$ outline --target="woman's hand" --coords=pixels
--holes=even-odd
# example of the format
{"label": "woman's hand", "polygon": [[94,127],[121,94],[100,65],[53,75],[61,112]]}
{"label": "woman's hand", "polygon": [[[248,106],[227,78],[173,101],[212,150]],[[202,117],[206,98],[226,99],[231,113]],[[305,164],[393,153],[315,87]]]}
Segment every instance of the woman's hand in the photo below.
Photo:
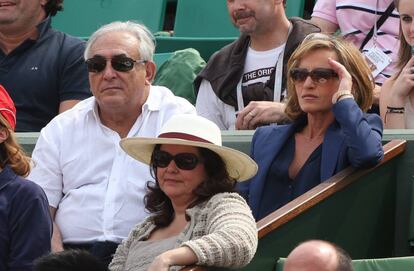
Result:
{"label": "woman's hand", "polygon": [[168,271],[170,266],[170,262],[166,253],[164,253],[159,255],[158,255],[151,264],[148,269],[148,271]]}
{"label": "woman's hand", "polygon": [[340,82],[339,86],[337,91],[347,91],[352,92],[352,78],[351,76],[344,66],[338,62],[330,58],[329,58],[328,62],[329,64],[332,68],[338,75]]}
{"label": "woman's hand", "polygon": [[390,90],[392,95],[389,96],[388,106],[399,107],[403,107],[405,103],[406,97],[410,95],[411,92],[414,88],[414,57],[412,57],[404,67],[401,72],[399,76],[395,80],[395,81]]}
{"label": "woman's hand", "polygon": [[156,257],[148,269],[148,271],[168,271],[170,266],[176,265],[180,266],[184,266],[194,264],[199,260],[196,255],[188,246],[183,246],[178,248],[172,249],[165,252]]}

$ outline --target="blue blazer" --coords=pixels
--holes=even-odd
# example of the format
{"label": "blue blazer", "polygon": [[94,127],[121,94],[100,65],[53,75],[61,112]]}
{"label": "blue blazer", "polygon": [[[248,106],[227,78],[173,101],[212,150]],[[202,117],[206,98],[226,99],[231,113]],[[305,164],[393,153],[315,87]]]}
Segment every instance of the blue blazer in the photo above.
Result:
{"label": "blue blazer", "polygon": [[[382,160],[383,156],[382,140],[382,122],[379,116],[375,114],[364,114],[360,109],[353,99],[344,99],[333,105],[333,112],[335,116],[335,120],[326,131],[322,145],[322,152],[320,174],[321,178],[320,182],[325,181],[336,173],[350,165],[356,168],[373,166]],[[279,126],[274,125],[262,127],[256,130],[252,140],[251,155],[258,165],[258,174],[250,180],[246,182],[239,183],[238,188],[239,192],[247,201],[256,219],[258,214],[264,186],[271,164],[289,138],[294,135],[298,122],[292,124]]]}

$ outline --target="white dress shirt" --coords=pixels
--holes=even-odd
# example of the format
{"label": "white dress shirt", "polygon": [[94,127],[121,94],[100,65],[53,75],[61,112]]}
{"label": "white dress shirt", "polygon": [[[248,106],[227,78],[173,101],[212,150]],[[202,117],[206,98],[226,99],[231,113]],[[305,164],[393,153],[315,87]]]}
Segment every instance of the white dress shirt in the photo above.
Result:
{"label": "white dress shirt", "polygon": [[[71,109],[55,117],[41,132],[32,156],[34,163],[34,167],[28,179],[37,183],[45,190],[50,206],[57,208],[55,220],[60,229],[64,243],[81,243],[99,241],[107,241],[119,242],[126,237],[133,226],[143,220],[147,215],[142,201],[146,191],[146,182],[154,180],[150,174],[149,166],[139,162],[128,156],[119,146],[120,136],[114,131],[103,125],[99,118],[95,98],[91,97],[79,103]],[[127,137],[157,137],[161,127],[172,115],[186,113],[195,114],[195,108],[187,100],[174,96],[171,91],[164,87],[151,86],[149,97],[142,108],[142,112],[129,132]]]}

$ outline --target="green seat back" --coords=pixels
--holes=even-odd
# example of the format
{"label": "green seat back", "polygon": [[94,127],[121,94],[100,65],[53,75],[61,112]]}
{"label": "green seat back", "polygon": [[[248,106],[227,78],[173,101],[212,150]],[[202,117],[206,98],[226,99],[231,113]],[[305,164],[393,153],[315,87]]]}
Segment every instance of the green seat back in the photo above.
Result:
{"label": "green seat back", "polygon": [[[414,247],[414,206],[413,202],[414,190],[414,179],[411,180],[412,185],[411,190],[411,199],[412,199],[410,211],[409,222],[409,237],[408,235],[409,241],[408,239],[410,247]],[[413,269],[414,271],[414,268]]]}
{"label": "green seat back", "polygon": [[239,36],[239,30],[232,25],[227,9],[226,1],[222,0],[178,0],[174,28],[174,36],[181,37],[235,37]]}
{"label": "green seat back", "polygon": [[163,63],[169,59],[173,54],[173,52],[167,52],[163,53],[156,53],[153,55],[153,59],[156,65],[157,69],[157,72],[160,67],[161,67]]}
{"label": "green seat back", "polygon": [[166,0],[68,0],[64,2],[64,10],[58,13],[52,20],[53,27],[74,36],[83,37],[88,37],[101,26],[108,23],[119,20],[124,21],[133,20],[144,24],[153,32],[162,30],[166,5]]}
{"label": "green seat back", "polygon": [[236,39],[236,37],[205,37],[207,38],[199,37],[156,37],[157,46],[156,47],[156,53],[170,52],[184,49],[189,48],[193,48],[197,50],[205,61],[208,61],[211,55]]}
{"label": "green seat back", "polygon": [[353,260],[354,271],[410,271],[414,270],[414,257],[396,257],[394,258],[373,259]]}
{"label": "green seat back", "polygon": [[305,0],[288,0],[286,4],[286,13],[287,17],[303,17],[304,14]]}
{"label": "green seat back", "polygon": [[[414,270],[414,257],[395,257],[391,258],[369,259],[353,260],[352,263],[355,271],[410,271]],[[283,271],[283,267],[286,259],[285,258],[281,258],[277,260],[275,271]]]}

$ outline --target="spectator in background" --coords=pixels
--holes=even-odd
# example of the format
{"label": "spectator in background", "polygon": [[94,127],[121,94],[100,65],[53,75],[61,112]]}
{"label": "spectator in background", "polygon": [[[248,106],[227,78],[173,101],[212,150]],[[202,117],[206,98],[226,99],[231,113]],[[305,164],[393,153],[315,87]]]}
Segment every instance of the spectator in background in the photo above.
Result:
{"label": "spectator in background", "polygon": [[144,210],[143,201],[146,181],[151,178],[148,166],[137,162],[121,150],[119,144],[120,139],[133,136],[155,137],[165,121],[175,114],[181,113],[195,114],[195,108],[185,99],[174,96],[170,90],[164,87],[151,86],[151,82],[155,74],[155,65],[152,60],[155,47],[151,33],[145,26],[131,22],[116,22],[103,26],[94,33],[88,41],[84,56],[88,67],[91,89],[94,96],[79,103],[74,108],[55,117],[41,132],[32,156],[35,164],[30,179],[41,185],[49,199],[51,213],[55,223],[52,247],[54,252],[68,248],[87,249],[108,265],[118,244],[125,238],[132,227],[147,216]]}
{"label": "spectator in background", "polygon": [[[396,71],[396,66],[398,59],[397,51],[399,46],[398,29],[399,16],[398,12],[394,9],[393,0],[318,0],[314,7],[311,22],[319,26],[323,32],[332,34],[340,29],[341,34],[346,40],[351,42],[363,52],[367,55],[378,55],[377,59],[381,57],[384,59],[384,69],[379,72],[378,75],[373,74],[375,77],[375,82],[379,86]],[[373,112],[379,113],[378,106],[381,87],[376,87],[374,93],[374,105]],[[368,35],[371,30],[375,30],[374,26],[382,16],[384,16],[384,23],[377,28],[377,33],[369,37]],[[382,65],[377,61],[375,68],[378,68],[377,73]],[[391,5],[389,15],[383,15]],[[380,52],[373,51],[373,48],[378,48]]]}
{"label": "spectator in background", "polygon": [[414,48],[414,6],[412,1],[408,0],[396,0],[395,3],[397,8],[401,15],[400,22],[400,37],[401,45],[399,51],[398,71],[389,79],[384,84],[381,91],[380,108],[381,115],[386,129],[402,129],[406,128],[410,129],[414,129],[414,63],[413,50],[410,48]]}
{"label": "spectator in background", "polygon": [[4,85],[15,102],[17,110],[17,120],[16,131],[25,132],[40,131],[54,116],[74,106],[77,102],[90,96],[87,72],[82,56],[85,46],[85,42],[55,30],[51,28],[51,18],[62,8],[63,0],[22,0],[18,1],[1,1],[0,10],[0,83]]}
{"label": "spectator in background", "polygon": [[216,123],[222,130],[247,129],[254,129],[258,126],[267,124],[284,122],[286,119],[284,102],[287,72],[286,65],[289,57],[307,34],[320,31],[319,28],[299,18],[287,18],[285,12],[286,1],[278,0],[227,0],[228,13],[233,23],[240,31],[241,35],[236,41],[225,47],[212,56],[206,66],[195,80],[195,87],[197,96],[196,105],[198,114],[207,118]]}
{"label": "spectator in background", "polygon": [[14,130],[16,122],[16,110],[12,100],[4,88],[0,84],[0,270],[4,271],[13,270],[32,270],[34,259],[50,252],[50,243],[52,232],[52,221],[49,213],[46,195],[40,187],[34,183],[25,179],[30,170],[30,161],[16,141],[14,134]]}
{"label": "spectator in background", "polygon": [[252,158],[258,163],[259,169],[258,174],[249,181],[239,185],[240,192],[247,199],[255,218],[259,220],[350,165],[358,168],[376,165],[383,158],[382,137],[382,122],[378,115],[363,113],[371,106],[372,91],[374,83],[368,66],[357,49],[347,42],[318,33],[312,34],[298,47],[289,60],[288,98],[286,113],[292,120],[293,124],[278,126],[268,126],[257,129],[252,140]]}
{"label": "spectator in background", "polygon": [[352,260],[347,252],[338,246],[329,242],[320,240],[311,240],[299,244],[288,256],[284,265],[284,271],[353,271]]}
{"label": "spectator in background", "polygon": [[47,255],[36,260],[35,265],[34,271],[104,271],[108,270],[96,257],[92,256],[89,252],[82,250],[69,250]]}

